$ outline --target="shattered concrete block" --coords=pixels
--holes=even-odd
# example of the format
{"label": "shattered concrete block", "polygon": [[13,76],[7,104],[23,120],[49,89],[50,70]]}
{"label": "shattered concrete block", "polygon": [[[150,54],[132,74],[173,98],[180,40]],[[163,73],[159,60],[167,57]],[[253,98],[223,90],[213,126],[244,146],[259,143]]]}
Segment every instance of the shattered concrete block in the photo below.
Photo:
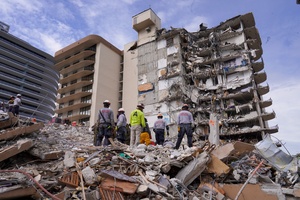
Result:
{"label": "shattered concrete block", "polygon": [[207,162],[210,160],[210,157],[207,152],[204,152],[200,154],[198,158],[196,158],[193,160],[187,165],[179,171],[175,178],[179,179],[185,186],[187,186],[191,183],[205,170]]}
{"label": "shattered concrete block", "polygon": [[92,185],[97,179],[97,177],[93,169],[89,166],[87,167],[82,170],[82,174],[85,181],[88,185]]}
{"label": "shattered concrete block", "polygon": [[230,156],[233,156],[238,157],[242,155],[244,155],[254,150],[254,146],[251,144],[238,141],[235,142],[229,143],[228,143],[222,146],[220,146],[216,149],[212,151],[213,156],[214,155],[221,160]]}
{"label": "shattered concrete block", "polygon": [[146,197],[149,192],[149,189],[147,185],[142,185],[144,184],[140,185],[137,189],[136,193],[141,197]]}
{"label": "shattered concrete block", "polygon": [[75,166],[75,153],[71,152],[72,151],[67,151],[66,153],[65,151],[64,162],[63,160],[65,167],[66,167],[70,168]]}

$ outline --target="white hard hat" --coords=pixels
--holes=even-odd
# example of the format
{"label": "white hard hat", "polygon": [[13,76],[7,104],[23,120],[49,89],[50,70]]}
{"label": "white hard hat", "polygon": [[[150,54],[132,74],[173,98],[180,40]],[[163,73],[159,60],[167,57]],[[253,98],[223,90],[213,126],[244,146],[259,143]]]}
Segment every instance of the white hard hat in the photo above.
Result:
{"label": "white hard hat", "polygon": [[124,108],[121,108],[117,111],[124,112],[125,111]]}
{"label": "white hard hat", "polygon": [[110,104],[110,101],[108,100],[106,100],[102,103],[106,103]]}
{"label": "white hard hat", "polygon": [[15,96],[20,97],[21,97],[21,94],[18,94]]}

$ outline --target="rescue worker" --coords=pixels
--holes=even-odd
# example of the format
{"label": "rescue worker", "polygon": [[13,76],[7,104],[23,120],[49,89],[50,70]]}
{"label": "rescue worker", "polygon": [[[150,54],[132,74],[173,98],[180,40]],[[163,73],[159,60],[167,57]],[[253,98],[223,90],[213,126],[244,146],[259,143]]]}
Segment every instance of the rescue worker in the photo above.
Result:
{"label": "rescue worker", "polygon": [[8,112],[13,112],[14,102],[15,97],[13,96],[11,96],[7,103],[8,105]]}
{"label": "rescue worker", "polygon": [[114,124],[114,115],[113,111],[108,107],[110,107],[110,103],[109,100],[105,100],[103,103],[104,108],[102,108],[99,110],[98,115],[99,129],[97,137],[96,146],[100,146],[102,143],[103,137],[104,139],[103,146],[106,146],[110,144],[109,138],[113,137],[112,136],[112,132]]}
{"label": "rescue worker", "polygon": [[130,117],[131,134],[130,137],[130,148],[134,148],[133,147],[138,145],[138,143],[140,140],[140,135],[143,129],[144,128],[146,127],[144,115],[143,111],[144,107],[144,105],[142,104],[138,104],[136,109],[131,112]]}
{"label": "rescue worker", "polygon": [[16,98],[14,100],[13,114],[16,116],[20,115],[19,114],[19,109],[22,104],[21,98],[21,94],[17,94]]}
{"label": "rescue worker", "polygon": [[120,108],[118,111],[117,121],[116,128],[116,132],[117,132],[116,136],[117,140],[121,142],[121,143],[125,143],[126,138],[127,128],[126,130],[127,120],[125,115],[125,111],[124,108]]}
{"label": "rescue worker", "polygon": [[178,149],[185,134],[187,135],[188,147],[192,147],[192,131],[193,133],[192,127],[194,126],[194,122],[193,117],[190,111],[188,111],[189,107],[186,103],[182,106],[182,110],[178,115],[177,121],[178,129],[178,136],[176,144],[175,149]]}
{"label": "rescue worker", "polygon": [[156,143],[159,145],[163,145],[165,138],[165,128],[167,131],[167,135],[169,135],[169,128],[166,124],[165,119],[164,121],[163,116],[160,112],[157,116],[158,119],[154,122],[153,130],[155,133]]}
{"label": "rescue worker", "polygon": [[143,129],[141,134],[140,135],[140,144],[144,144],[148,146],[151,142],[151,132],[149,126],[147,122],[147,119],[145,118],[146,127],[144,128]]}

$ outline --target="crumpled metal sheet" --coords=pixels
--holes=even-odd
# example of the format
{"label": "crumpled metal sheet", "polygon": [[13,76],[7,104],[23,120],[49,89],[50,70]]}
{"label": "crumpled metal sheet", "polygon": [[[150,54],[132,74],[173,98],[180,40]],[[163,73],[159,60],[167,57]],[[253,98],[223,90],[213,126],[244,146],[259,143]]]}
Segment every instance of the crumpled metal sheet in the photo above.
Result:
{"label": "crumpled metal sheet", "polygon": [[255,147],[261,155],[262,156],[274,166],[277,170],[285,172],[290,171],[294,173],[296,173],[298,170],[297,158],[287,154],[275,145],[275,144],[272,140],[269,134],[267,134],[264,139],[256,144],[255,143]]}

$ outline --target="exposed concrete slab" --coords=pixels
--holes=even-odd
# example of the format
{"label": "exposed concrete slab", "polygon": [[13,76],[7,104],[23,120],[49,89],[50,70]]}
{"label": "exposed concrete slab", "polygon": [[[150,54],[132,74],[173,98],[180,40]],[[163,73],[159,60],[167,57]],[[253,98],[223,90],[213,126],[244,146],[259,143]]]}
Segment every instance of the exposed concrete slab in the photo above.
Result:
{"label": "exposed concrete slab", "polygon": [[26,140],[21,140],[17,141],[17,143],[4,149],[0,151],[0,162],[15,155],[19,154],[19,153],[29,149],[33,146],[33,141],[28,139],[24,139]]}

